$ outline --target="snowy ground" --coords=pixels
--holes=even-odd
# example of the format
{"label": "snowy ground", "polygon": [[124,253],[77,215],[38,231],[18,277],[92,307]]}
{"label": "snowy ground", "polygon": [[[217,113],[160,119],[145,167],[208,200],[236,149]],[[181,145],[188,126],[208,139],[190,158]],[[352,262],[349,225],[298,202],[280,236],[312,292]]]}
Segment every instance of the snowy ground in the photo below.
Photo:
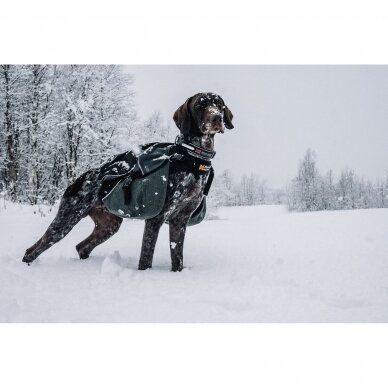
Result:
{"label": "snowy ground", "polygon": [[9,204],[0,204],[0,322],[388,322],[388,209],[305,213],[288,213],[282,206],[265,206],[221,209],[217,212],[220,219],[205,222],[188,230],[185,246],[185,269],[180,273],[170,273],[170,264],[167,226],[162,228],[156,251],[153,270],[141,271],[136,270],[140,250],[143,225],[141,221],[125,221],[118,234],[96,249],[90,259],[82,261],[77,258],[74,246],[91,232],[93,225],[88,219],[81,222],[66,238],[46,252],[30,267],[21,262],[24,251],[41,236],[53,217],[53,211],[44,217],[34,213],[38,208]]}

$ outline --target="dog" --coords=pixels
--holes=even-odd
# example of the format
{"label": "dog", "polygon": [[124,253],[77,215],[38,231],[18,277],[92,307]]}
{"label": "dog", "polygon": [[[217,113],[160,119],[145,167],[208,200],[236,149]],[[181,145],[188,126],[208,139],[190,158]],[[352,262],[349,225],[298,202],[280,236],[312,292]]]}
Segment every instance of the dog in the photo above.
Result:
{"label": "dog", "polygon": [[[94,248],[108,239],[118,231],[122,223],[122,218],[109,212],[105,207],[99,195],[99,191],[101,187],[100,177],[100,167],[88,171],[82,175],[66,189],[60,203],[57,215],[44,234],[34,245],[27,249],[22,261],[30,264],[43,252],[66,236],[77,223],[86,216],[90,216],[94,222],[95,226],[92,234],[76,246],[80,259],[87,259]],[[153,218],[146,220],[138,269],[145,270],[152,267],[153,255],[160,228],[166,220],[169,224],[171,263],[171,270],[175,272],[183,270],[183,248],[187,224],[192,214],[198,207],[202,201],[204,188],[209,174],[197,174],[195,170],[187,169],[177,169],[171,168],[168,178],[168,186],[165,203],[161,212]],[[214,153],[214,136],[234,127],[232,121],[233,115],[220,96],[213,93],[199,93],[189,98],[176,110],[173,119],[181,133],[180,138],[192,152],[203,152]],[[199,164],[199,169],[203,168],[203,164]],[[195,162],[187,165],[196,166]]]}

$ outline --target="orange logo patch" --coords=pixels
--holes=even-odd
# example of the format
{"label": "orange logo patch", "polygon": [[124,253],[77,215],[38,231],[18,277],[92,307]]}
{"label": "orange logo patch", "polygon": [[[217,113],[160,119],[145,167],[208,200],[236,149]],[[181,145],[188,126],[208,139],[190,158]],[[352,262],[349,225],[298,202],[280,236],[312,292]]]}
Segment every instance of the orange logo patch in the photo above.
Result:
{"label": "orange logo patch", "polygon": [[202,164],[200,164],[198,169],[200,170],[198,171],[205,171],[206,170],[206,166]]}

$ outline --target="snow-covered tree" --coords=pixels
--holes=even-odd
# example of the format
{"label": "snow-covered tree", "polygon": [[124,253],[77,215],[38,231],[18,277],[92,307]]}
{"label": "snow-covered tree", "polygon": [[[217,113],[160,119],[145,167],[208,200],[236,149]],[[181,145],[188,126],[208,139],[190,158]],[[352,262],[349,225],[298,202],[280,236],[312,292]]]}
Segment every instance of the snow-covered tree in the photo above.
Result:
{"label": "snow-covered tree", "polygon": [[0,65],[0,72],[0,152],[0,188],[7,193],[7,198],[34,203],[47,200],[52,202],[59,197],[60,193],[80,172],[104,161],[113,154],[129,145],[128,132],[131,120],[134,116],[132,80],[130,76],[124,73],[121,66],[74,65],[70,66],[36,65]]}
{"label": "snow-covered tree", "polygon": [[335,187],[333,171],[329,170],[324,177],[322,177],[320,181],[319,194],[322,210],[335,210],[337,201],[336,194],[336,189]]}
{"label": "snow-covered tree", "polygon": [[171,128],[170,122],[165,120],[162,115],[159,111],[155,111],[148,119],[144,121],[143,125],[143,129],[142,133],[144,138],[144,142],[164,142],[173,141],[173,139],[177,133],[173,134]]}
{"label": "snow-covered tree", "polygon": [[331,169],[323,178],[317,169],[315,159],[315,155],[312,151],[308,150],[302,162],[300,163],[297,177],[293,179],[292,183],[287,190],[287,199],[288,207],[293,210],[304,211],[346,209],[355,209],[377,207],[388,207],[388,176],[386,182],[379,180],[374,186],[371,182],[357,176],[354,171],[348,168],[341,171],[338,181],[334,181],[334,176]]}
{"label": "snow-covered tree", "polygon": [[265,203],[266,199],[266,184],[265,180],[260,180],[256,174],[252,173],[249,176],[244,173],[241,179],[237,191],[238,191],[239,205],[255,205]]}
{"label": "snow-covered tree", "polygon": [[224,170],[221,174],[217,174],[214,179],[212,185],[209,195],[208,202],[210,206],[215,208],[222,206],[232,206],[237,205],[238,201],[238,197],[235,186],[233,178],[229,170]]}
{"label": "snow-covered tree", "polygon": [[26,67],[26,78],[24,87],[25,91],[23,102],[24,119],[21,131],[23,139],[23,152],[20,159],[21,166],[21,170],[19,179],[23,184],[25,191],[19,193],[19,198],[23,200],[27,199],[32,204],[36,204],[41,196],[45,177],[45,169],[48,161],[49,147],[47,143],[49,136],[51,124],[55,122],[50,114],[54,112],[50,97],[52,91],[51,84],[51,68],[46,65],[33,65]]}
{"label": "snow-covered tree", "polygon": [[346,169],[342,171],[338,182],[339,197],[338,197],[341,204],[341,209],[352,209],[356,208],[356,184],[354,171],[350,169],[346,168]]}
{"label": "snow-covered tree", "polygon": [[3,183],[8,196],[11,200],[16,201],[18,196],[18,182],[20,163],[20,140],[21,134],[20,130],[22,119],[22,113],[21,103],[23,96],[23,91],[20,86],[24,83],[25,66],[5,65],[0,65],[0,84],[1,124],[1,137],[3,141],[1,152],[2,173]]}
{"label": "snow-covered tree", "polygon": [[319,196],[319,188],[321,184],[320,176],[316,166],[316,156],[315,152],[308,148],[303,160],[299,163],[299,167],[297,176],[292,183],[292,191],[294,198],[292,202],[296,205],[296,210],[305,211],[311,211],[320,209],[321,203],[321,199]]}
{"label": "snow-covered tree", "polygon": [[64,66],[61,70],[62,86],[59,90],[62,116],[60,123],[64,146],[61,151],[65,161],[66,170],[66,176],[69,181],[73,180],[81,171],[105,160],[118,149],[117,139],[122,139],[122,134],[131,118],[133,107],[133,92],[131,88],[132,82],[131,78],[124,74],[118,66],[78,66]]}

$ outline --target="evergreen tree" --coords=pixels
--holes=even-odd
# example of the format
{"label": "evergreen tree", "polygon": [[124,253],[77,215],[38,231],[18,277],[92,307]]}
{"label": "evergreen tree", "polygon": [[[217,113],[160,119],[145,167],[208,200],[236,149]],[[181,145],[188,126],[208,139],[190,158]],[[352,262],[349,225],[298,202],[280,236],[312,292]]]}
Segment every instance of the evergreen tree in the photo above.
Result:
{"label": "evergreen tree", "polygon": [[319,196],[320,176],[316,166],[316,155],[311,149],[307,149],[304,159],[300,162],[297,176],[293,181],[292,186],[293,186],[292,190],[295,197],[294,202],[297,210],[304,211],[310,211],[319,210],[321,206],[321,199]]}

